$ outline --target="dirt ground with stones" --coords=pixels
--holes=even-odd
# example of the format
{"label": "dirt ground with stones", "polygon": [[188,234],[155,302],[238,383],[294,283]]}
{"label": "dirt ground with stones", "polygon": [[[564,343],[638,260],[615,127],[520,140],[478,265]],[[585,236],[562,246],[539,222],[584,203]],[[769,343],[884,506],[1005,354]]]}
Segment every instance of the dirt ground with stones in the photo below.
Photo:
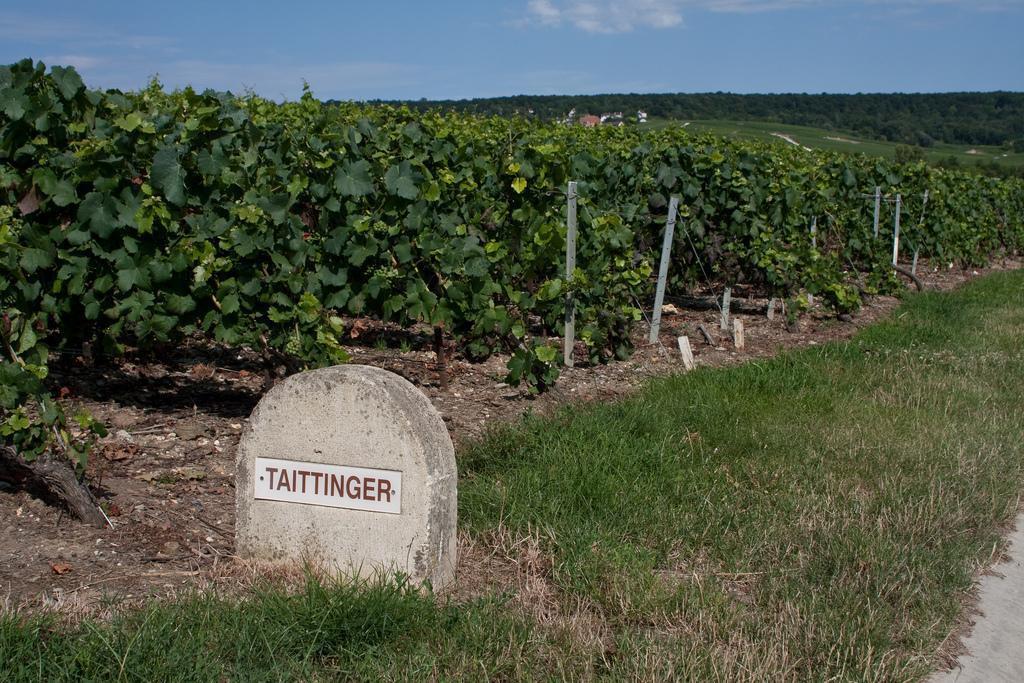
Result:
{"label": "dirt ground with stones", "polygon": [[[10,607],[62,609],[77,613],[101,613],[113,606],[171,594],[191,587],[233,584],[254,575],[255,569],[234,557],[234,464],[236,447],[246,419],[269,383],[253,354],[196,343],[143,356],[129,355],[103,367],[71,354],[54,365],[53,378],[67,402],[90,411],[111,429],[90,460],[88,476],[111,521],[113,528],[97,529],[81,524],[56,508],[0,482],[0,599]],[[613,400],[633,392],[646,378],[682,371],[676,337],[688,334],[698,366],[721,366],[773,355],[782,349],[803,347],[849,337],[858,329],[887,315],[899,302],[893,297],[874,297],[847,322],[816,308],[802,318],[798,330],[787,330],[785,316],[739,315],[746,327],[746,348],[736,349],[728,335],[719,331],[719,313],[666,309],[659,344],[647,344],[647,324],[637,325],[637,351],[628,361],[565,370],[554,389],[538,397],[502,383],[507,358],[496,356],[483,363],[471,363],[457,355],[448,362],[448,388],[441,391],[429,334],[404,335],[398,344],[378,332],[371,321],[350,321],[352,362],[380,366],[406,377],[432,400],[447,424],[458,451],[490,427],[530,412],[544,414],[568,403]],[[923,269],[921,277],[928,289],[948,289],[992,270],[1021,267],[1020,262],[1006,261],[988,270]],[[479,539],[462,539],[458,575],[476,586],[486,586],[501,577],[477,576],[488,572],[487,566],[472,566],[482,554],[473,550]],[[695,328],[702,323],[718,344],[707,344]],[[747,296],[740,287],[733,296]]]}

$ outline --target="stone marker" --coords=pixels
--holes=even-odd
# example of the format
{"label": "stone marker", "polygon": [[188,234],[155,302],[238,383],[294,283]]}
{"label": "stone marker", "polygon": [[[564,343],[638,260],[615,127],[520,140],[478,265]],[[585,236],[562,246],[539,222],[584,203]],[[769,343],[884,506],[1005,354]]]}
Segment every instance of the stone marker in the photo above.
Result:
{"label": "stone marker", "polygon": [[457,477],[453,446],[443,421],[429,400],[408,381],[390,372],[369,366],[346,365],[305,372],[289,377],[268,392],[254,410],[238,447],[236,494],[236,548],[240,556],[267,561],[309,561],[335,571],[366,577],[393,570],[407,574],[416,583],[429,580],[436,591],[453,581],[456,558]]}

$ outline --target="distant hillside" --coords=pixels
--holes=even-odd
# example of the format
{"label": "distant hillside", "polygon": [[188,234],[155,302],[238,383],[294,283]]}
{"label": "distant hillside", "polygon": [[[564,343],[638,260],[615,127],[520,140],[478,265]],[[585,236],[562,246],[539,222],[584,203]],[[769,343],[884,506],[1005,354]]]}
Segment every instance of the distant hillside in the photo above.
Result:
{"label": "distant hillside", "polygon": [[420,109],[438,108],[498,115],[532,114],[545,119],[563,118],[574,107],[579,114],[589,113],[622,112],[629,117],[642,110],[652,117],[681,120],[739,120],[781,123],[852,132],[873,139],[928,147],[937,141],[955,144],[997,146],[1009,144],[1024,152],[1024,93],[991,92],[987,93],[902,94],[863,94],[849,95],[815,94],[741,95],[723,93],[691,94],[640,94],[576,96],[518,96],[467,100],[407,101],[399,103]]}

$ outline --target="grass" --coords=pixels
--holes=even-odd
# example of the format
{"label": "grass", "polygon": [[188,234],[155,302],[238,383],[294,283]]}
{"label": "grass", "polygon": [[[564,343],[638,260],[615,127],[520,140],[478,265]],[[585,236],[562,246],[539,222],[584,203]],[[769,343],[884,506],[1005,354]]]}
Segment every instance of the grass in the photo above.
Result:
{"label": "grass", "polygon": [[[789,136],[800,144],[813,149],[851,153],[862,153],[872,156],[894,158],[898,143],[866,139],[855,134],[810,127],[768,122],[746,121],[706,120],[687,122],[658,119],[648,124],[655,128],[680,126],[686,123],[687,130],[696,133],[709,133],[725,137],[786,145],[791,144],[772,134],[777,133]],[[1024,165],[1024,153],[1006,151],[999,147],[979,145],[957,145],[938,142],[925,150],[925,156],[930,162],[944,161],[951,157],[956,158],[961,165],[968,166],[983,162],[994,162],[1013,169]]]}
{"label": "grass", "polygon": [[61,623],[53,617],[9,614],[0,618],[0,654],[6,680],[188,680],[500,678],[756,680],[906,680],[926,676],[958,618],[975,573],[999,552],[1001,532],[1015,516],[1024,479],[1024,358],[1019,341],[1024,331],[1024,272],[1013,272],[977,280],[957,292],[913,295],[890,321],[868,328],[851,341],[783,354],[774,359],[658,380],[627,401],[565,410],[553,419],[531,419],[497,432],[461,455],[460,520],[469,550],[460,580],[477,582],[476,597],[436,600],[394,582],[357,586],[310,581],[302,591],[269,588],[242,602],[205,595],[128,612],[108,622]]}
{"label": "grass", "polygon": [[516,675],[515,652],[494,645],[527,641],[527,628],[500,612],[494,600],[459,606],[438,606],[434,600],[398,580],[359,584],[320,581],[311,576],[297,592],[269,583],[248,600],[238,601],[207,594],[125,612],[106,623],[85,622],[71,627],[48,615],[22,619],[10,616],[0,619],[0,679],[7,681],[213,681],[229,679],[250,681],[375,679],[401,677],[419,681],[437,675],[434,657],[440,658],[447,670],[479,675],[484,669],[502,678]]}

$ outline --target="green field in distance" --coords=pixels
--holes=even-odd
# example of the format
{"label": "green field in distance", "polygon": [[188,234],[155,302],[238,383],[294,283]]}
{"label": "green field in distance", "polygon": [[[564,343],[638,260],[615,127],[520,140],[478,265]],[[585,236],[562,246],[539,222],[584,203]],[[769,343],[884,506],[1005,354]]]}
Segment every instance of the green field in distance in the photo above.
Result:
{"label": "green field in distance", "polygon": [[[862,153],[893,158],[900,143],[871,140],[847,133],[817,128],[768,122],[708,120],[682,121],[659,119],[652,119],[649,125],[654,128],[663,128],[681,126],[696,133],[708,133],[732,138],[773,142],[784,145],[795,143],[808,148],[851,153]],[[934,162],[955,158],[962,165],[993,162],[1010,167],[1024,167],[1024,153],[1010,152],[999,147],[958,145],[937,142],[925,150],[927,161]],[[782,136],[788,137],[793,143],[786,140]]]}

